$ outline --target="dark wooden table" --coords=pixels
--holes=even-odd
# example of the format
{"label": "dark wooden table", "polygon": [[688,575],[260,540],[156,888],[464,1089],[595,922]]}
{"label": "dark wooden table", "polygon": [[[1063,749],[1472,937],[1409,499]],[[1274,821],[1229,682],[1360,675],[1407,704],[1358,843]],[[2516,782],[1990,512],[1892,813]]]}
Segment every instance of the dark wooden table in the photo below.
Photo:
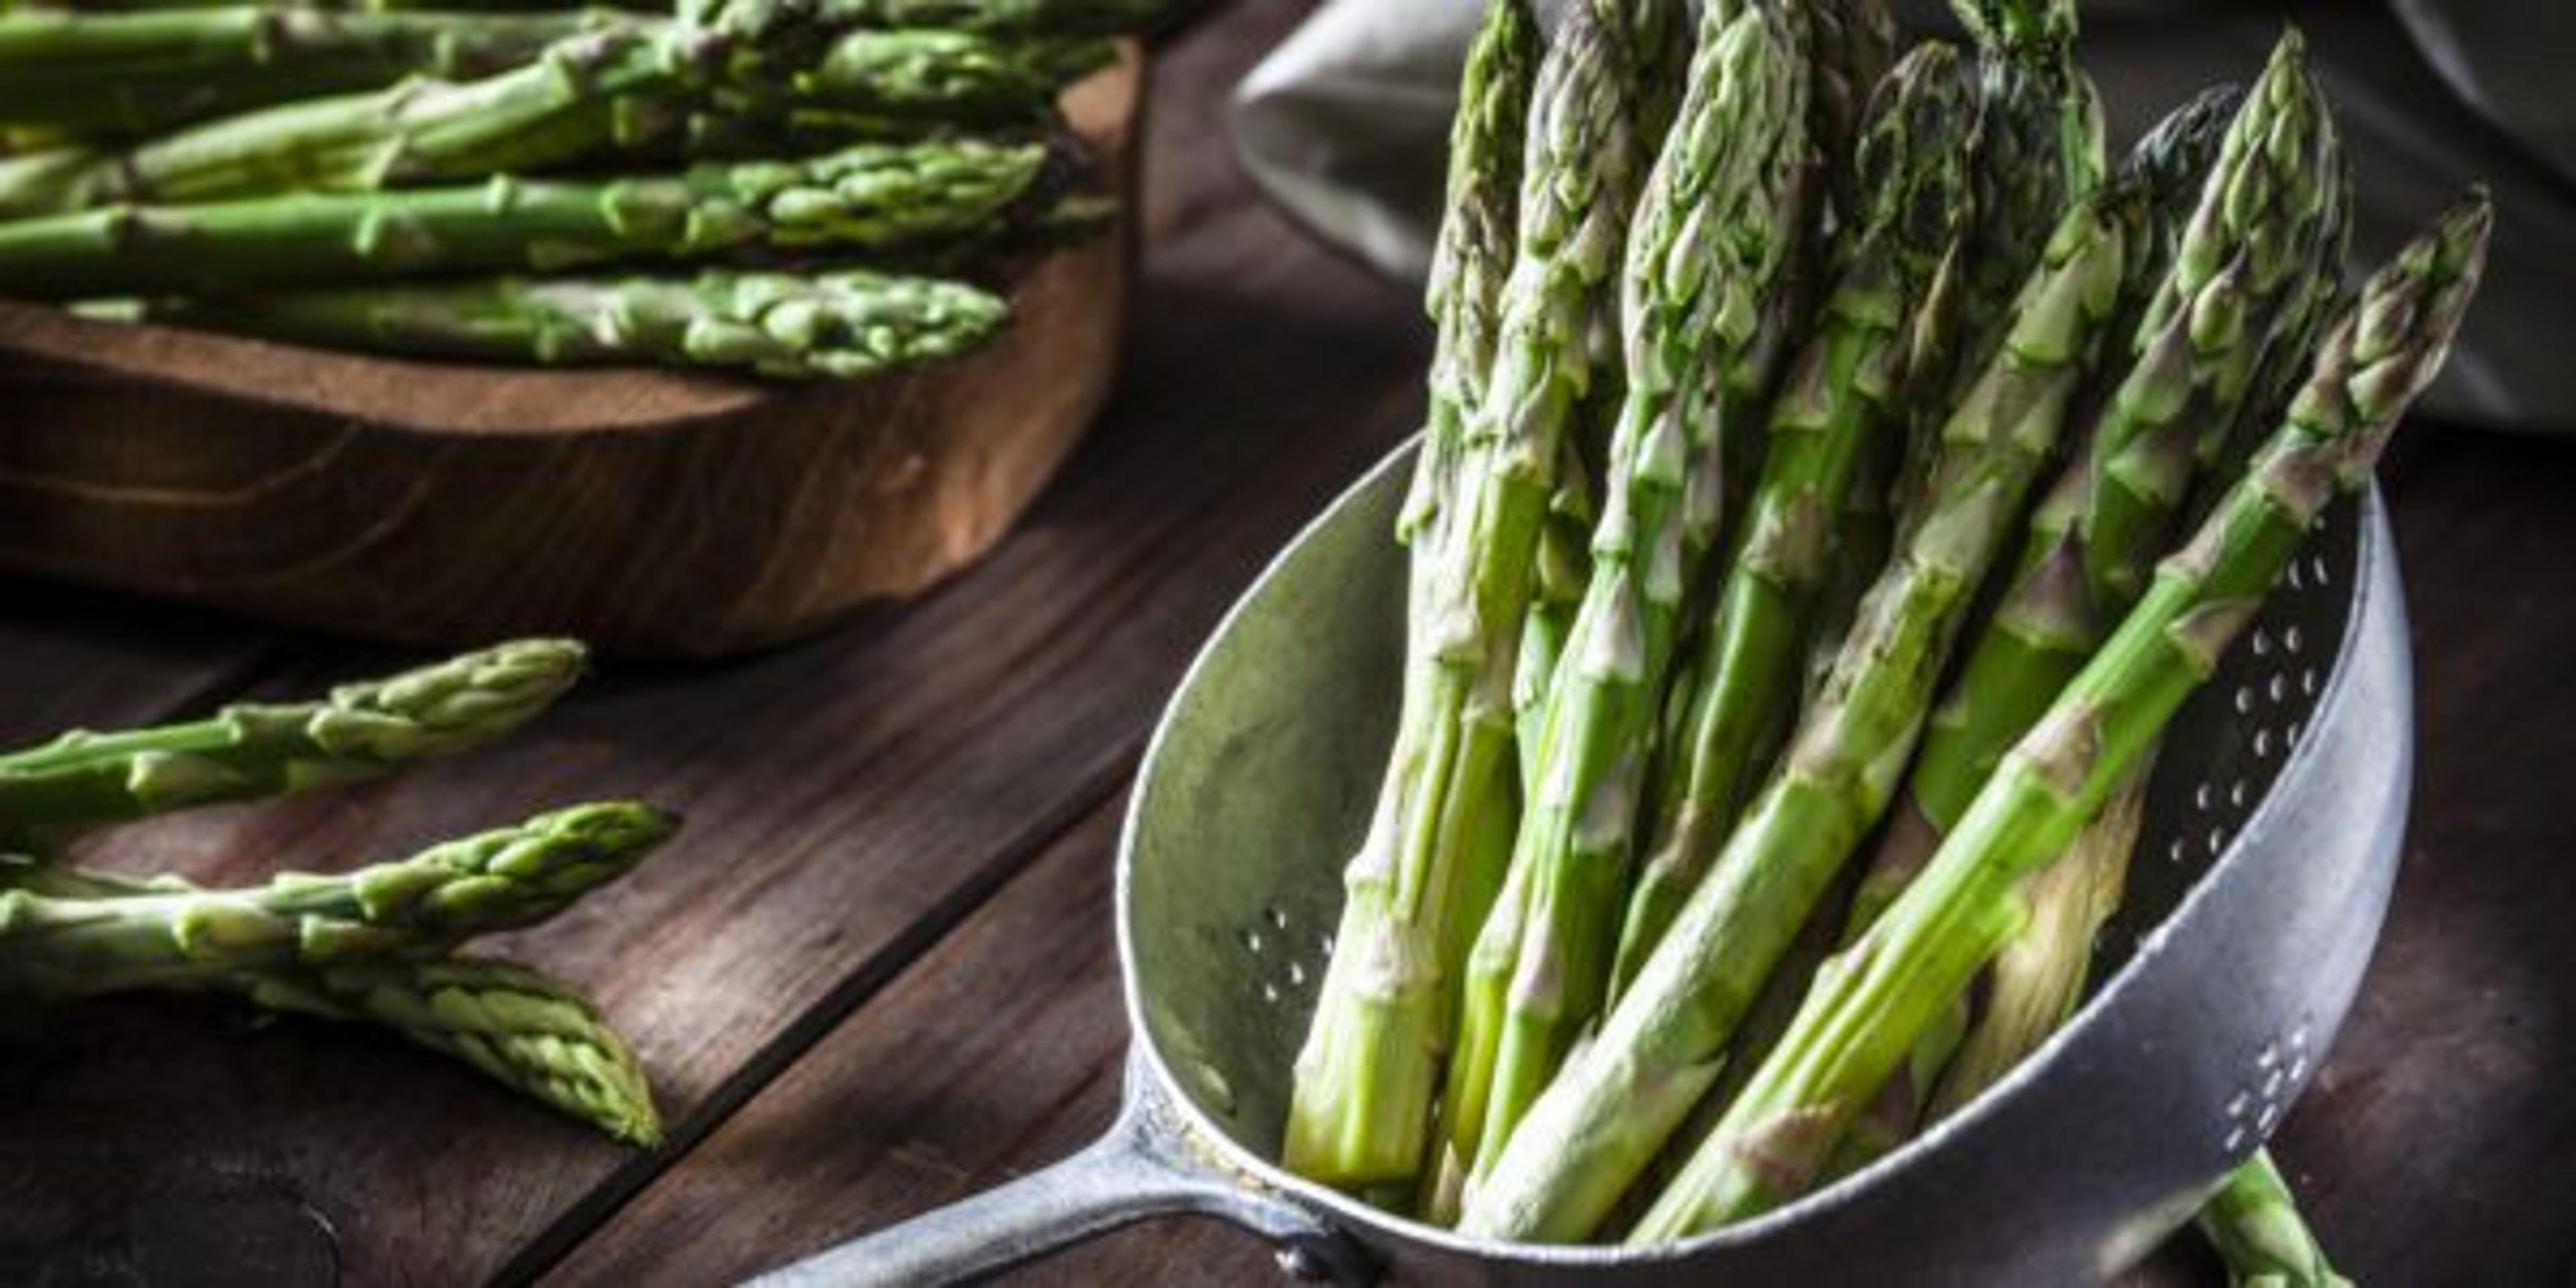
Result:
{"label": "dark wooden table", "polygon": [[[1149,725],[1191,651],[1269,552],[1416,421],[1425,342],[1414,301],[1300,238],[1248,190],[1222,131],[1225,92],[1304,6],[1255,0],[1194,26],[1160,52],[1154,73],[1143,284],[1117,401],[1022,530],[964,579],[905,609],[876,612],[806,644],[724,667],[610,666],[574,703],[501,749],[380,785],[270,808],[221,810],[123,833],[92,859],[240,881],[279,865],[338,866],[586,797],[637,795],[685,810],[689,831],[617,889],[504,949],[594,989],[649,1065],[674,1129],[666,1149],[637,1154],[376,1032],[295,1021],[255,1027],[220,1002],[144,998],[0,1019],[0,1283],[324,1283],[716,1283],[975,1191],[1068,1152],[1108,1120],[1123,1050],[1108,892],[1117,811]],[[2576,1037],[2576,826],[2570,826],[2576,725],[2576,451],[2419,425],[2390,478],[2416,625],[2422,749],[2415,820],[2394,918],[2351,1024],[2279,1149],[2345,1267],[2377,1285],[2533,1284],[2576,1281],[2576,1100],[2565,1093]],[[346,645],[102,595],[7,582],[0,735],[158,719],[243,693],[292,692],[395,660]],[[1132,1230],[1027,1274],[1024,1283],[1261,1282],[1267,1254],[1244,1236],[1181,1221]],[[2180,1244],[2140,1277],[2158,1283],[2212,1282],[2206,1261]]]}

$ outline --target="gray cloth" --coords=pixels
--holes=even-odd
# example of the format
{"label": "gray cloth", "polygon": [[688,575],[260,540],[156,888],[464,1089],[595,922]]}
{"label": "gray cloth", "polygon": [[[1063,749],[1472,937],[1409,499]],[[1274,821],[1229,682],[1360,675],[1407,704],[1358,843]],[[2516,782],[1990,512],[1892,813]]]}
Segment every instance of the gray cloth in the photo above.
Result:
{"label": "gray cloth", "polygon": [[[2111,107],[2115,138],[2132,138],[2162,112],[2214,79],[2251,80],[2290,11],[2308,28],[2316,61],[2355,154],[2363,191],[2357,254],[2375,261],[2474,178],[2493,184],[2501,210],[2493,266],[2479,307],[2429,410],[2445,418],[2501,428],[2576,430],[2576,362],[2561,353],[2564,337],[2576,334],[2576,188],[2451,95],[2393,16],[2373,6],[2334,2],[2271,6],[2172,0],[2102,0],[2087,8],[2086,57]],[[1245,165],[1267,193],[1303,225],[1393,277],[1417,282],[1428,266],[1442,179],[1442,159],[1457,70],[1482,0],[1332,0],[1257,67],[1238,91],[1234,124]]]}

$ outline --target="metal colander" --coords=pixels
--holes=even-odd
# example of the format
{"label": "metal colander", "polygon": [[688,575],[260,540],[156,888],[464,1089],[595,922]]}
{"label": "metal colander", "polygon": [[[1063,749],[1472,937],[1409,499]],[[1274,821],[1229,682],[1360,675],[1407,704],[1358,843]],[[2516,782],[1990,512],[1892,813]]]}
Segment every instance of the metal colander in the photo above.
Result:
{"label": "metal colander", "polygon": [[1340,866],[1364,830],[1397,712],[1406,556],[1387,538],[1411,468],[1407,448],[1353,487],[1274,562],[1208,643],[1171,703],[1143,766],[1121,850],[1117,910],[1133,1044],[1126,1111],[1104,1140],[1062,1164],[941,1212],[820,1254],[764,1281],[786,1284],[908,1284],[965,1279],[1143,1216],[1184,1210],[1221,1216],[1273,1239],[1293,1273],[1418,1282],[2069,1284],[2107,1278],[2180,1227],[2225,1172],[2259,1145],[2314,1075],[2353,997],[2393,882],[2410,776],[2411,702],[2403,607],[2376,493],[2334,508],[2216,677],[2178,718],[2161,755],[2125,906],[2103,941],[2099,988],[2065,1030],[1985,1097],[1869,1168],[1781,1210],[1695,1241],[1650,1251],[1493,1244],[1395,1218],[1275,1167],[1292,1063],[1308,1022],[1341,900]]}

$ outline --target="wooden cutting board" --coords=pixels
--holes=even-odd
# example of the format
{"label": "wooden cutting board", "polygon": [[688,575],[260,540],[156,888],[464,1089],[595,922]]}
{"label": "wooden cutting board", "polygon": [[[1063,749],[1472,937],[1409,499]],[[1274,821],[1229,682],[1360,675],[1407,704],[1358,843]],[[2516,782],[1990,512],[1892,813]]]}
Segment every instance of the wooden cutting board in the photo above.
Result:
{"label": "wooden cutting board", "polygon": [[[524,633],[570,633],[633,655],[709,655],[770,644],[822,625],[862,602],[914,594],[959,569],[994,543],[1060,463],[1108,395],[1135,240],[1118,233],[1032,262],[1009,283],[1014,321],[994,343],[958,362],[855,384],[788,385],[651,370],[552,371],[379,359],[172,329],[87,322],[44,308],[0,303],[0,568],[188,600],[397,643],[454,647]],[[1133,206],[1143,81],[1140,55],[1131,47],[1117,65],[1073,88],[1065,107]]]}

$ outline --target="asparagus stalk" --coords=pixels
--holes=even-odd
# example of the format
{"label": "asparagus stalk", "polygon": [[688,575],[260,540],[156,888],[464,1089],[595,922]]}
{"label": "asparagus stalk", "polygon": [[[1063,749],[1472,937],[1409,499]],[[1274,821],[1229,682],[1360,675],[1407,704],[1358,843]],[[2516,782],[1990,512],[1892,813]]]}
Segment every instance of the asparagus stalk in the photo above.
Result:
{"label": "asparagus stalk", "polygon": [[1298,1059],[1283,1162],[1301,1174],[1348,1188],[1413,1180],[1426,1163],[1431,1097],[1444,1038],[1454,965],[1437,959],[1468,891],[1488,884],[1490,814],[1511,801],[1512,686],[1538,547],[1570,416],[1595,374],[1585,329],[1615,264],[1640,164],[1625,46],[1616,31],[1576,8],[1540,66],[1533,92],[1518,232],[1518,258],[1505,285],[1493,371],[1477,408],[1432,556],[1437,572],[1416,576],[1415,621],[1429,624],[1408,664],[1405,716],[1369,834],[1344,871],[1347,898],[1313,1025]]}
{"label": "asparagus stalk", "polygon": [[528,62],[556,41],[586,30],[639,22],[633,15],[585,9],[509,14],[333,12],[316,8],[242,7],[100,13],[21,11],[0,14],[0,123],[78,133],[147,133],[187,122],[298,99],[377,88],[415,74],[451,79],[485,76]]}
{"label": "asparagus stalk", "polygon": [[[828,22],[841,28],[940,28],[999,34],[1119,35],[1144,31],[1174,7],[1171,0],[823,0],[823,15]],[[684,15],[693,7],[724,0],[683,0]]]}
{"label": "asparagus stalk", "polygon": [[241,891],[170,890],[115,899],[63,899],[17,889],[0,894],[0,991],[58,999],[153,987],[187,986],[281,965],[319,967],[388,956],[437,956],[469,936],[545,921],[587,891],[620,875],[676,830],[676,819],[640,805],[606,803],[553,812],[519,825],[435,846],[407,859],[339,875],[281,874],[264,887]]}
{"label": "asparagus stalk", "polygon": [[[860,30],[837,37],[819,61],[796,71],[789,81],[788,101],[799,107],[823,109],[841,120],[859,119],[878,132],[918,129],[924,121],[970,127],[996,127],[1044,119],[1064,86],[1114,61],[1115,47],[1107,38],[1051,36],[998,37],[937,29]],[[729,87],[725,98],[760,103],[765,86]]]}
{"label": "asparagus stalk", "polygon": [[298,194],[195,206],[117,207],[0,225],[0,289],[21,297],[212,294],[445,273],[514,270],[552,271],[624,258],[699,259],[750,248],[878,252],[914,249],[981,232],[1028,192],[1046,159],[1043,147],[957,142],[903,146],[860,145],[808,160],[704,164],[678,174],[575,181],[496,179],[479,185],[380,193]]}
{"label": "asparagus stalk", "polygon": [[417,1045],[461,1059],[492,1078],[599,1128],[620,1141],[647,1148],[659,1145],[663,1132],[646,1075],[630,1049],[586,996],[572,986],[511,962],[475,958],[445,958],[422,962],[363,962],[253,973],[231,983],[264,1009],[389,1026]]}
{"label": "asparagus stalk", "polygon": [[[823,15],[836,28],[937,28],[1000,34],[1116,35],[1142,31],[1173,7],[1170,0],[827,0]],[[0,4],[0,8],[64,8],[75,12],[178,11],[236,7],[248,3],[267,8],[314,8],[335,12],[373,13],[431,10],[485,13],[544,12],[574,7],[590,0],[70,0],[66,3]],[[612,0],[616,7],[641,13],[668,14],[673,6],[660,0]],[[724,0],[691,0],[680,6],[684,15],[701,13]]]}
{"label": "asparagus stalk", "polygon": [[41,746],[0,754],[0,824],[17,831],[59,832],[124,821],[205,803],[277,796],[376,777],[413,760],[470,751],[508,734],[552,703],[578,679],[586,652],[574,641],[537,639],[510,643],[378,680],[348,684],[315,702],[234,704],[201,721],[108,734],[77,730]]}
{"label": "asparagus stalk", "polygon": [[[1397,525],[1398,541],[1418,549],[1432,523],[1455,516],[1450,503],[1471,420],[1489,378],[1499,332],[1503,285],[1511,272],[1531,84],[1542,39],[1524,0],[1500,0],[1488,7],[1462,72],[1461,103],[1451,130],[1445,204],[1425,304],[1436,334],[1428,382],[1429,407],[1416,472]],[[1437,566],[1418,553],[1412,564],[1418,573]]]}
{"label": "asparagus stalk", "polygon": [[1897,556],[1867,595],[1829,680],[1801,722],[1782,765],[1584,1054],[1558,1078],[1470,1200],[1462,1229],[1494,1237],[1564,1240],[1588,1237],[1714,1079],[1725,1043],[1845,860],[1871,827],[1895,785],[1967,608],[2053,445],[2118,295],[2130,191],[2122,188],[2085,201],[2067,216],[2019,301],[2008,340],[1942,430],[1923,504],[1907,517]]}
{"label": "asparagus stalk", "polygon": [[1854,902],[1854,933],[1889,903],[1957,821],[2002,756],[2032,725],[2142,591],[2152,561],[2163,548],[2198,464],[2206,426],[2227,423],[2241,403],[2254,366],[2275,331],[2282,303],[2312,265],[2318,227],[2334,203],[2327,181],[2332,128],[2293,35],[2283,41],[2261,81],[2231,123],[2169,271],[2153,292],[2136,360],[2116,387],[2079,453],[2034,514],[2012,584],[1935,716],[1903,802]]}
{"label": "asparagus stalk", "polygon": [[473,81],[417,79],[379,91],[317,99],[226,117],[127,147],[69,147],[0,163],[0,218],[67,212],[107,202],[201,202],[300,190],[358,192],[548,170],[603,156],[640,154],[687,138],[714,114],[785,111],[800,102],[835,120],[865,125],[892,116],[991,118],[1000,104],[1026,109],[1050,94],[1067,54],[1055,43],[1006,48],[984,38],[937,31],[854,33],[836,43],[819,10],[832,0],[718,0],[689,21],[629,24],[556,41],[525,66]]}
{"label": "asparagus stalk", "polygon": [[1896,60],[1896,25],[1882,0],[1822,0],[1791,9],[1806,20],[1813,81],[1808,128],[1817,152],[1830,206],[1839,221],[1854,220],[1860,178],[1856,156],[1866,122],[1870,95]]}
{"label": "asparagus stalk", "polygon": [[2253,466],[2185,548],[2160,564],[2154,584],[2104,647],[2005,759],[1926,869],[1863,936],[1822,971],[1790,1033],[1630,1237],[1639,1244],[1681,1238],[1751,1216],[1805,1191],[1853,1114],[2025,919],[2016,891],[2024,879],[2057,855],[2139,763],[2187,696],[2206,679],[2330,500],[2361,487],[2400,417],[2438,369],[2478,280],[2493,216],[2482,191],[2449,212],[2372,280],[2321,351],[2295,406]]}
{"label": "asparagus stalk", "polygon": [[2198,1216],[2197,1224],[2224,1262],[2233,1288],[2351,1288],[2351,1282],[2332,1268],[2320,1243],[2301,1217],[2290,1189],[2267,1150],[2257,1153],[2233,1171]]}
{"label": "asparagus stalk", "polygon": [[1981,33],[1980,94],[1972,188],[1978,214],[1944,331],[1953,338],[1954,396],[1980,374],[2014,320],[2009,310],[2067,206],[2100,183],[2104,166],[2104,131],[2098,93],[2074,60],[2075,0],[1979,0],[1990,13]]}
{"label": "asparagus stalk", "polygon": [[1506,997],[1478,1158],[1493,1159],[1606,993],[1637,807],[1684,600],[1717,537],[1728,436],[1746,431],[1717,419],[1715,389],[1693,386],[1755,354],[1767,296],[1798,237],[1796,173],[1805,162],[1805,62],[1787,19],[1774,9],[1750,6],[1731,20],[1713,6],[1690,71],[1690,89],[1648,185],[1629,239],[1625,297],[1627,396],[1617,425],[1602,519],[1593,536],[1594,572],[1548,697],[1543,751],[1511,863],[1529,872],[1521,944]]}
{"label": "asparagus stalk", "polygon": [[449,283],[311,289],[263,295],[149,302],[116,310],[119,316],[226,330],[318,346],[484,361],[531,361],[548,365],[670,365],[730,369],[782,379],[859,379],[964,354],[995,334],[1007,317],[1006,303],[966,284],[851,269],[810,275],[712,270],[693,279],[611,278],[472,279]]}
{"label": "asparagus stalk", "polygon": [[1535,775],[1543,763],[1547,699],[1592,575],[1588,544],[1597,515],[1588,490],[1587,470],[1570,446],[1559,466],[1559,484],[1541,534],[1535,580],[1514,681],[1515,745],[1521,759],[1523,800],[1535,798],[1538,786]]}
{"label": "asparagus stalk", "polygon": [[1658,802],[1642,865],[1619,934],[1613,993],[1622,992],[1700,878],[1786,721],[1805,641],[1828,565],[1827,530],[1844,505],[1858,461],[1890,432],[1907,351],[1901,337],[1938,267],[1958,242],[1964,195],[1958,140],[1972,111],[1955,50],[1927,43],[1907,56],[1879,91],[1862,157],[1868,217],[1849,243],[1821,316],[1769,418],[1769,445],[1741,527],[1744,537],[1688,669],[1698,687],[1687,702],[1680,745],[1667,750],[1653,799]]}
{"label": "asparagus stalk", "polygon": [[[419,1045],[465,1060],[480,1071],[632,1144],[658,1145],[662,1131],[646,1079],[629,1048],[578,989],[521,966],[487,959],[441,957],[424,960],[385,959],[291,964],[190,979],[184,985],[240,993],[268,1010],[387,1025]],[[174,875],[139,880],[54,864],[18,861],[0,868],[0,887],[59,900],[114,900],[145,896],[205,893]]]}
{"label": "asparagus stalk", "polygon": [[[1404,686],[1408,705],[1394,761],[1408,773],[1423,772],[1432,701],[1440,689],[1436,608],[1443,600],[1437,579],[1449,574],[1459,531],[1475,520],[1457,507],[1469,459],[1469,428],[1486,393],[1500,336],[1506,283],[1512,271],[1532,85],[1543,39],[1524,0],[1491,3],[1468,54],[1451,135],[1446,205],[1425,300],[1437,334],[1429,379],[1429,416],[1413,482],[1397,526],[1398,541],[1412,547],[1407,656],[1424,673]],[[1565,536],[1572,515],[1588,508],[1579,465],[1565,470],[1541,535],[1533,603],[1527,614],[1518,667],[1551,667],[1562,643],[1564,613],[1545,606],[1580,592],[1581,535]],[[1467,937],[1495,899],[1513,822],[1512,812],[1489,800],[1486,830],[1461,838],[1461,850],[1446,859],[1461,868],[1458,910],[1439,928],[1438,963],[1453,971],[1471,955]],[[1408,1056],[1397,1063],[1404,1076],[1418,1076],[1422,1068]],[[1362,909],[1355,895],[1344,931]],[[1397,1035],[1407,1044],[1424,1040],[1418,1032]],[[1438,1203],[1436,1182],[1425,1201]],[[1429,1024],[1436,1042],[1442,1021]]]}

